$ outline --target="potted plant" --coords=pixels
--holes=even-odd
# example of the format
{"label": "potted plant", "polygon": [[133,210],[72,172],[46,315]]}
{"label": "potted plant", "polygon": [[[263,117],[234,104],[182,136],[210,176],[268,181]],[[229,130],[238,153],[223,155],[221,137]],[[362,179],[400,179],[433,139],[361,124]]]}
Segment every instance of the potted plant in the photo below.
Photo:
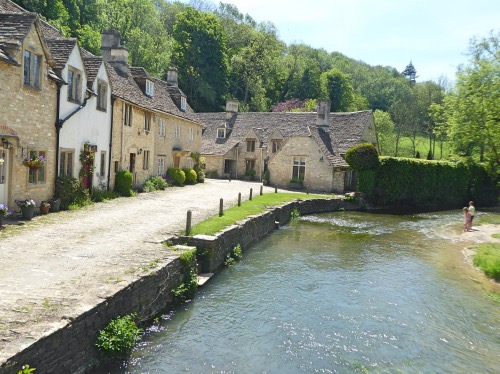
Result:
{"label": "potted plant", "polygon": [[269,185],[270,176],[269,171],[270,170],[266,170],[263,175],[262,182],[263,180],[263,185]]}
{"label": "potted plant", "polygon": [[43,215],[45,215],[49,213],[49,210],[51,206],[51,204],[46,201],[42,201],[39,208],[40,208],[40,213]]}
{"label": "potted plant", "polygon": [[46,158],[43,156],[38,156],[38,157],[34,154],[30,157],[26,157],[23,161],[23,165],[27,166],[31,170],[36,170],[40,167],[44,166],[46,162]]}
{"label": "potted plant", "polygon": [[12,215],[12,211],[10,211],[7,205],[1,204],[0,205],[0,229],[2,228],[2,224],[3,218],[7,218],[11,213]]}
{"label": "potted plant", "polygon": [[303,189],[303,179],[301,178],[292,178],[290,181],[289,188],[295,190],[299,190]]}
{"label": "potted plant", "polygon": [[33,217],[34,209],[36,208],[36,204],[34,200],[29,197],[23,200],[15,200],[16,204],[21,210],[22,215],[22,219],[27,220],[31,220]]}
{"label": "potted plant", "polygon": [[49,199],[46,202],[50,204],[50,208],[49,211],[53,213],[54,212],[59,212],[60,208],[61,200],[58,198],[54,198],[56,197]]}
{"label": "potted plant", "polygon": [[245,180],[253,180],[256,172],[255,171],[254,169],[250,169],[245,171]]}

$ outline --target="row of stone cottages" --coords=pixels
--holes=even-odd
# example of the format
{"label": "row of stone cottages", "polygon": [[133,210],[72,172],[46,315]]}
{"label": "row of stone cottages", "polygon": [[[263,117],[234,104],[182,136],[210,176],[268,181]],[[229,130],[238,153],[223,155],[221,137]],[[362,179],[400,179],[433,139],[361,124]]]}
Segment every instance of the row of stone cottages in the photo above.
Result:
{"label": "row of stone cottages", "polygon": [[[80,176],[85,187],[114,188],[114,175],[119,169],[133,172],[135,185],[141,185],[150,175],[164,175],[168,167],[192,167],[191,152],[201,152],[206,159],[206,170],[223,177],[241,178],[252,169],[261,181],[265,171],[269,171],[271,184],[287,188],[291,179],[302,180],[304,187],[310,190],[341,193],[353,189],[353,178],[344,159],[346,149],[360,142],[378,143],[372,113],[368,111],[349,113],[329,113],[329,101],[319,101],[317,113],[238,113],[238,102],[229,100],[225,113],[211,113],[195,114],[189,106],[185,95],[177,86],[177,69],[169,69],[166,82],[153,78],[142,68],[128,66],[128,50],[121,45],[119,33],[111,31],[102,34],[102,57],[95,56],[79,47],[76,39],[62,38],[58,31],[39,19],[36,14],[27,12],[9,0],[0,0],[0,177],[0,201],[13,205],[14,200],[29,196],[39,201],[53,196],[56,175]],[[48,160],[43,167],[33,169],[23,166],[23,159],[34,156],[43,156]]]}
{"label": "row of stone cottages", "polygon": [[[65,175],[80,177],[85,187],[114,188],[114,173],[121,169],[133,172],[135,185],[141,185],[150,175],[164,175],[168,167],[193,167],[190,152],[200,152],[202,125],[188,104],[186,97],[177,84],[177,69],[169,69],[167,82],[151,77],[144,68],[128,66],[128,51],[120,42],[120,33],[110,31],[102,34],[102,57],[95,56],[79,47],[76,39],[63,38],[57,30],[38,18],[37,14],[28,12],[9,0],[0,0],[0,202],[13,206],[15,200],[30,197],[39,202],[53,196],[56,176]],[[42,156],[47,160],[42,167],[26,167],[24,159]]]}

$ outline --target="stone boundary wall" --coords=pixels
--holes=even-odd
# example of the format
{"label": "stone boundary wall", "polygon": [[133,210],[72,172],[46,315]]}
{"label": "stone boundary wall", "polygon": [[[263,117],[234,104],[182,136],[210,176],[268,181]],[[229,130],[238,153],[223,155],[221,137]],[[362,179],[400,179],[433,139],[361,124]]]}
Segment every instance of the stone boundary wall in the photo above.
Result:
{"label": "stone boundary wall", "polygon": [[[171,309],[173,305],[172,290],[182,283],[186,267],[176,254],[164,260],[156,271],[142,277],[76,318],[69,320],[67,325],[37,341],[11,358],[0,367],[0,374],[16,374],[23,364],[27,364],[37,369],[35,373],[44,374],[77,373],[75,374],[92,373],[106,356],[96,348],[95,343],[98,332],[102,329],[114,318],[136,312],[144,318],[151,318]],[[287,224],[290,220],[292,211],[296,208],[303,215],[336,211],[342,208],[346,210],[358,210],[361,206],[360,201],[347,201],[339,199],[295,201],[270,209],[266,212],[253,216],[230,227],[215,236],[180,237],[172,239],[175,244],[186,244],[198,248],[198,272],[215,272],[222,268],[227,255],[238,244],[245,249],[255,242],[265,237],[281,225]]]}

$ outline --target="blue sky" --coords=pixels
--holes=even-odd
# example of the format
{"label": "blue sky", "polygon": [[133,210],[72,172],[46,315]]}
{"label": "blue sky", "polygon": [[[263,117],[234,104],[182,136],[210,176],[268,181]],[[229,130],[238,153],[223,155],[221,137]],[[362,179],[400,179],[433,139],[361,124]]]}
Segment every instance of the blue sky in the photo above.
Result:
{"label": "blue sky", "polygon": [[417,81],[436,80],[441,76],[446,76],[450,81],[454,80],[457,66],[467,62],[466,54],[471,36],[485,37],[492,30],[500,30],[500,0],[312,0],[222,0],[224,2],[236,5],[241,13],[247,13],[257,21],[270,21],[277,26],[280,38],[288,44],[295,42],[302,42],[316,48],[322,48],[329,52],[338,51],[351,58],[363,61],[371,65],[392,66],[401,72],[411,60],[419,77]]}

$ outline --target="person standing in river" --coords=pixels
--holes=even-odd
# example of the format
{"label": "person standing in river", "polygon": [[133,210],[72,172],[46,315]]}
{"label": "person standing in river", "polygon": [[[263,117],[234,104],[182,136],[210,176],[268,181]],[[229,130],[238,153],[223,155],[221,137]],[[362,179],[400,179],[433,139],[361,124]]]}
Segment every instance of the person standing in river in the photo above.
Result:
{"label": "person standing in river", "polygon": [[470,201],[468,210],[471,216],[470,223],[469,231],[470,230],[472,229],[472,223],[474,218],[475,212],[474,202],[472,201]]}
{"label": "person standing in river", "polygon": [[466,207],[463,208],[464,216],[464,228],[463,232],[465,232],[470,231],[470,230],[472,226],[472,222],[471,217],[472,217],[468,208]]}

